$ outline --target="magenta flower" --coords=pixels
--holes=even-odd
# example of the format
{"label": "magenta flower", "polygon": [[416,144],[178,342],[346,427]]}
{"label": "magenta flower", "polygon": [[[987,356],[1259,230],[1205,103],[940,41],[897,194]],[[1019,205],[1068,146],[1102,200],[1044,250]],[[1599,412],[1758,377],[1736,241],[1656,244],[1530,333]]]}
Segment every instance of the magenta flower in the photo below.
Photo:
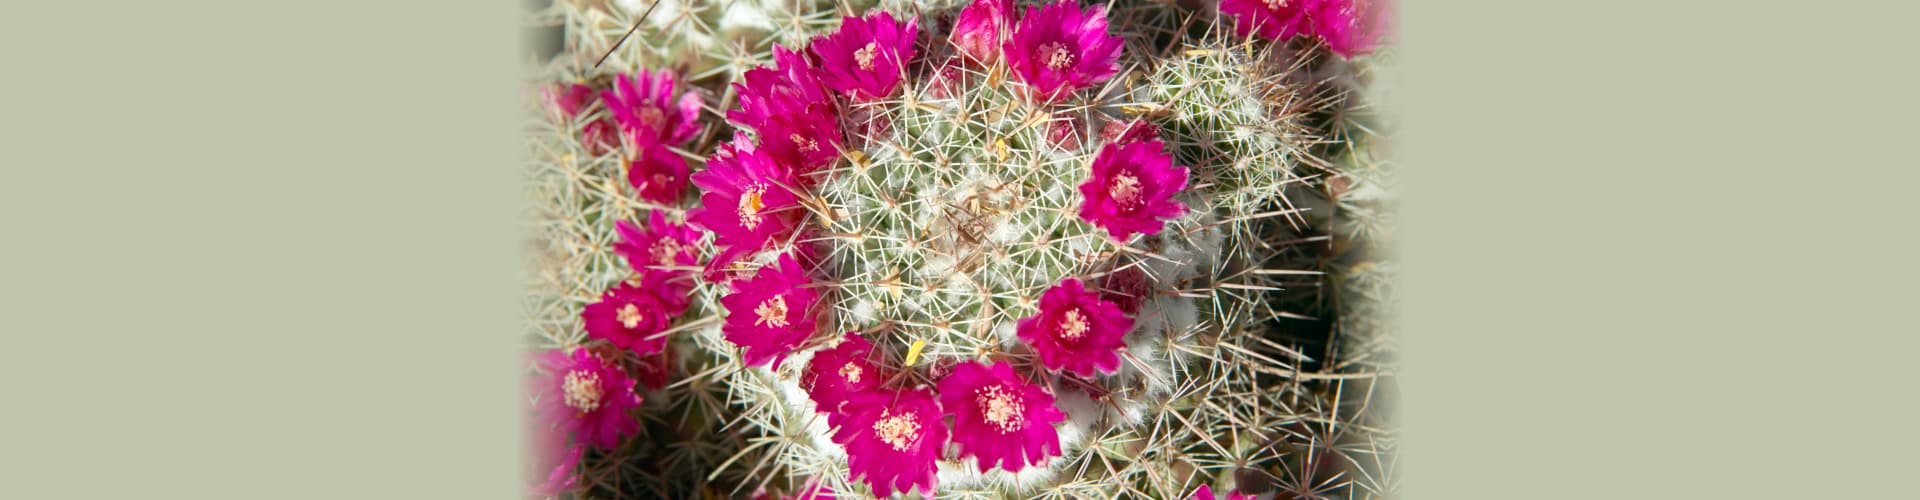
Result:
{"label": "magenta flower", "polygon": [[659,144],[679,144],[691,139],[698,130],[696,122],[703,100],[697,92],[687,92],[674,101],[675,75],[663,68],[653,75],[643,71],[635,75],[616,75],[610,91],[602,92],[601,97],[609,112],[622,129],[637,139],[636,144],[644,146]]}
{"label": "magenta flower", "polygon": [[628,411],[640,404],[641,398],[634,391],[634,381],[616,366],[583,348],[574,348],[570,354],[560,350],[548,351],[537,360],[549,378],[540,388],[538,395],[541,404],[539,418],[555,424],[562,430],[573,434],[576,441],[604,449],[616,448],[621,438],[638,432],[638,421]]}
{"label": "magenta flower", "polygon": [[1102,299],[1095,293],[1086,289],[1078,279],[1068,278],[1046,291],[1039,301],[1037,314],[1017,321],[1016,332],[1019,338],[1034,347],[1044,365],[1051,369],[1060,369],[1091,377],[1096,372],[1111,373],[1117,370],[1119,362],[1118,349],[1125,346],[1124,335],[1133,327],[1133,320],[1125,315],[1116,304]]}
{"label": "magenta flower", "polygon": [[917,489],[930,498],[937,484],[936,465],[948,441],[948,431],[941,417],[941,408],[931,393],[924,390],[876,391],[856,395],[844,404],[845,418],[834,429],[833,440],[845,446],[848,456],[848,466],[854,478],[863,478],[873,489],[875,495],[881,497]]}
{"label": "magenta flower", "polygon": [[1040,386],[1027,383],[1018,377],[1008,363],[998,362],[991,367],[978,363],[961,363],[939,383],[940,401],[945,412],[955,416],[952,437],[961,454],[977,457],[980,471],[985,472],[996,464],[1010,472],[1016,472],[1030,465],[1038,465],[1050,457],[1060,456],[1061,449],[1054,424],[1064,420],[1066,415],[1055,406],[1053,396]]}
{"label": "magenta flower", "polygon": [[1151,141],[1131,144],[1110,144],[1103,146],[1091,165],[1089,178],[1078,187],[1084,198],[1078,213],[1082,219],[1105,228],[1114,239],[1125,240],[1135,233],[1152,234],[1162,230],[1164,219],[1179,217],[1185,213],[1186,206],[1172,198],[1187,185],[1187,169],[1172,164],[1172,158],[1163,152],[1163,142]]}
{"label": "magenta flower", "polygon": [[686,297],[695,286],[692,269],[699,265],[695,244],[700,236],[698,231],[685,225],[668,222],[662,211],[655,210],[650,213],[648,225],[644,230],[626,221],[617,222],[616,230],[621,240],[614,244],[613,250],[624,258],[632,270],[642,278],[642,282],[652,286],[662,297]]}
{"label": "magenta flower", "polygon": [[627,173],[628,183],[635,188],[639,199],[665,205],[677,204],[687,184],[690,169],[687,160],[665,146],[629,133],[629,137],[634,152]]}
{"label": "magenta flower", "polygon": [[1393,19],[1390,6],[1367,0],[1320,0],[1312,3],[1312,10],[1307,17],[1313,33],[1325,43],[1331,51],[1346,57],[1373,52],[1393,30]]}
{"label": "magenta flower", "polygon": [[808,178],[805,174],[831,163],[838,155],[844,140],[833,101],[819,80],[803,53],[776,46],[774,50],[776,66],[772,68],[762,67],[748,71],[743,77],[744,82],[734,84],[740,99],[740,109],[728,112],[729,120],[741,126],[753,129],[759,137],[762,148],[783,164],[796,166],[804,180]]}
{"label": "magenta flower", "polygon": [[531,432],[534,459],[532,463],[534,473],[532,477],[539,482],[530,486],[528,493],[532,497],[543,498],[556,496],[576,485],[578,477],[575,470],[582,456],[583,448],[576,444],[568,445],[566,434],[552,423],[535,418],[537,428]]}
{"label": "magenta flower", "polygon": [[842,404],[852,395],[868,392],[878,387],[888,377],[872,361],[872,344],[861,336],[848,331],[841,343],[833,349],[817,351],[802,376],[801,383],[821,411],[831,416],[838,413]]}
{"label": "magenta flower", "polygon": [[1072,92],[1104,82],[1118,72],[1117,59],[1123,43],[1122,39],[1108,35],[1105,6],[1096,5],[1084,11],[1074,0],[1062,0],[1039,8],[1030,7],[1003,46],[1006,59],[1013,74],[1026,84],[1034,99],[1040,102],[1054,102],[1068,97]]}
{"label": "magenta flower", "polygon": [[1103,143],[1114,144],[1124,144],[1140,142],[1159,141],[1160,137],[1158,127],[1144,120],[1136,118],[1131,120],[1122,121],[1118,120],[1107,122],[1102,128],[1100,135]]}
{"label": "magenta flower", "polygon": [[[1209,485],[1204,484],[1197,488],[1189,500],[1223,500],[1215,496]],[[1224,500],[1254,500],[1257,498],[1253,495],[1243,494],[1231,491],[1228,491]]]}
{"label": "magenta flower", "polygon": [[813,334],[817,325],[815,305],[819,292],[808,286],[812,282],[790,254],[782,254],[774,265],[761,268],[754,277],[733,283],[733,292],[719,300],[728,311],[722,333],[731,342],[743,348],[742,357],[748,366],[759,366],[770,362],[776,370],[782,360]]}
{"label": "magenta flower", "polygon": [[1246,37],[1253,33],[1270,40],[1283,41],[1299,33],[1305,32],[1307,28],[1305,21],[1308,12],[1325,0],[1221,0],[1219,7],[1220,13],[1234,16],[1236,21],[1236,32],[1238,36]]}
{"label": "magenta flower", "polygon": [[1001,53],[1001,42],[1006,36],[1006,31],[1012,26],[1012,0],[975,0],[964,8],[956,20],[949,37],[949,41],[963,58],[985,66],[998,61]]}
{"label": "magenta flower", "polygon": [[886,11],[879,11],[863,17],[846,17],[836,32],[816,40],[811,48],[820,63],[815,73],[824,85],[847,95],[856,102],[889,98],[901,85],[905,66],[915,55],[914,42],[918,35],[917,16],[902,24]]}
{"label": "magenta flower", "polygon": [[713,260],[716,266],[730,265],[741,257],[767,248],[778,239],[786,237],[798,224],[800,213],[799,200],[792,190],[793,183],[790,172],[760,150],[740,148],[740,141],[722,146],[708,161],[708,169],[692,175],[692,182],[703,191],[702,206],[691,210],[688,215],[689,223],[716,234],[715,245],[726,248]]}
{"label": "magenta flower", "polygon": [[620,282],[604,292],[600,301],[587,306],[582,310],[581,317],[590,338],[605,340],[621,348],[629,349],[640,355],[656,353],[665,347],[666,340],[665,332],[670,326],[673,318],[683,312],[689,299],[684,295],[674,298],[660,296],[655,288],[639,286],[629,282]]}
{"label": "magenta flower", "polygon": [[[558,123],[566,123],[576,118],[597,93],[589,86],[581,84],[547,86],[541,89],[542,96],[549,118]],[[589,154],[600,155],[612,151],[618,142],[615,126],[609,119],[601,118],[582,124],[580,130],[580,140]]]}

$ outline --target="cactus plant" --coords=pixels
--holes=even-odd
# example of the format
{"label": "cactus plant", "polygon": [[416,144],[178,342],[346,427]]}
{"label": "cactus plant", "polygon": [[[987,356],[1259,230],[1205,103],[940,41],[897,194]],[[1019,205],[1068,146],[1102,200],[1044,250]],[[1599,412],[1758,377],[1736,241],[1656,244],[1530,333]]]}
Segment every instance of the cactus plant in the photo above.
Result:
{"label": "cactus plant", "polygon": [[[559,1],[536,18],[566,28],[568,48],[543,68],[537,87],[561,97],[575,84],[610,89],[619,75],[667,68],[704,100],[699,132],[684,144],[607,136],[610,102],[549,98],[529,122],[529,340],[535,350],[590,351],[642,379],[638,434],[613,447],[582,447],[573,493],[588,497],[721,495],[821,492],[847,499],[898,493],[941,498],[1185,498],[1201,487],[1286,498],[1393,496],[1393,426],[1381,408],[1391,388],[1390,261],[1377,250],[1391,233],[1389,197],[1376,194],[1388,176],[1371,154],[1381,141],[1358,94],[1377,56],[1342,57],[1317,40],[1267,40],[1236,35],[1232,19],[1160,2],[1117,2],[1109,6],[999,4],[998,25],[961,12],[995,2],[882,2],[844,7],[809,1],[612,3]],[[816,102],[830,122],[776,121],[762,97],[795,64],[857,76],[863,69],[888,78],[827,79]],[[628,288],[657,281],[656,270],[701,275],[670,319],[656,325],[616,310]],[[687,165],[699,195],[652,196],[629,180],[637,160],[664,150]],[[637,262],[629,255],[645,231],[681,224],[709,231],[686,241],[699,262]],[[961,434],[1043,425],[1057,441],[1001,461]],[[872,458],[937,434],[928,477],[878,472]],[[593,319],[639,329],[662,347],[587,334]],[[931,418],[898,420],[908,400],[923,401]],[[1050,407],[1059,419],[1007,420]],[[887,52],[885,33],[903,33],[902,52]],[[1114,345],[1080,344],[1111,327]]]}

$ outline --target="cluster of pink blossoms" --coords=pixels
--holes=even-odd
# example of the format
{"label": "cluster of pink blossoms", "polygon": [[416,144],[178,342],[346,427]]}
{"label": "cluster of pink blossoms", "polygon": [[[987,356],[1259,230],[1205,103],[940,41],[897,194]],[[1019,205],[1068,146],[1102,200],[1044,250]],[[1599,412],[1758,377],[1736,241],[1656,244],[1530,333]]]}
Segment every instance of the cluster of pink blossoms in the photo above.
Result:
{"label": "cluster of pink blossoms", "polygon": [[1262,37],[1272,40],[1286,40],[1298,34],[1316,37],[1326,44],[1331,51],[1348,57],[1369,53],[1380,45],[1392,33],[1394,21],[1390,6],[1370,0],[1221,0],[1219,7],[1221,13],[1235,15],[1237,35],[1244,37],[1256,32]]}
{"label": "cluster of pink blossoms", "polygon": [[[990,366],[972,361],[954,366],[938,383],[937,388],[907,388],[894,386],[902,377],[882,367],[870,341],[849,331],[837,347],[817,352],[805,370],[801,383],[834,430],[833,440],[847,448],[849,469],[868,483],[878,497],[917,489],[930,497],[937,485],[937,461],[944,457],[949,441],[957,445],[959,457],[973,457],[982,472],[997,467],[1016,472],[1062,454],[1055,425],[1065,419],[1048,388],[1023,380],[1008,363],[998,362]],[[953,415],[950,429],[945,415]]]}
{"label": "cluster of pink blossoms", "polygon": [[[574,470],[587,446],[610,450],[640,429],[632,410],[643,401],[635,385],[657,388],[667,385],[674,354],[665,348],[673,323],[689,306],[700,266],[696,230],[667,220],[663,211],[654,210],[644,227],[622,220],[615,225],[620,240],[613,248],[633,270],[630,277],[602,292],[600,300],[583,308],[580,318],[589,337],[609,347],[580,347],[544,352],[534,362],[542,376],[532,389],[537,399],[534,438],[536,463],[545,478],[530,491],[537,496],[550,496],[573,487],[577,480]],[[675,97],[676,78],[670,71],[615,76],[610,89],[597,92],[589,86],[578,84],[542,89],[550,118],[565,124],[578,119],[596,94],[609,116],[581,123],[578,136],[590,154],[606,154],[621,146],[629,165],[628,180],[637,198],[669,207],[680,203],[688,181],[689,162],[669,148],[683,145],[699,133],[698,116],[703,99],[697,92],[684,92]],[[631,351],[639,361],[629,369],[616,360],[621,350]]]}
{"label": "cluster of pink blossoms", "polygon": [[[701,206],[688,213],[690,224],[713,233],[717,254],[706,267],[706,279],[731,286],[721,301],[728,313],[721,333],[742,349],[742,360],[749,366],[774,366],[809,342],[818,329],[819,284],[805,271],[813,266],[803,227],[806,201],[848,145],[847,123],[860,121],[863,105],[897,96],[916,62],[919,17],[902,21],[883,11],[844,19],[839,29],[797,50],[774,47],[774,65],[749,70],[735,86],[741,105],[726,116],[738,128],[754,131],[721,146],[691,182],[702,191]],[[944,372],[935,387],[904,387],[866,338],[849,331],[832,348],[816,351],[802,374],[801,383],[834,430],[832,439],[847,448],[849,469],[882,496],[917,490],[930,495],[936,487],[937,463],[953,443],[958,457],[972,457],[980,469],[1021,470],[1062,454],[1055,425],[1066,419],[1048,388],[1022,377],[1010,363],[962,363]],[[1030,8],[1017,19],[1009,0],[977,0],[962,11],[948,39],[955,54],[936,64],[935,84],[964,64],[990,66],[1003,63],[1034,105],[1052,105],[1113,77],[1123,40],[1108,34],[1105,8],[1062,1]],[[1109,124],[1085,182],[1080,216],[1119,240],[1160,231],[1165,220],[1185,214],[1186,207],[1172,198],[1186,186],[1187,170],[1173,164],[1153,127],[1137,120]],[[1144,276],[1131,268],[1106,279],[1116,289],[1104,297],[1069,277],[1042,295],[1037,315],[1019,321],[1018,332],[1047,368],[1089,377],[1116,371],[1134,313],[1148,292]]]}
{"label": "cluster of pink blossoms", "polygon": [[697,119],[704,98],[697,92],[684,92],[675,97],[676,77],[664,68],[656,73],[641,72],[636,75],[615,75],[610,89],[597,91],[586,84],[564,85],[541,89],[550,119],[564,123],[578,119],[596,96],[609,115],[580,124],[580,138],[589,154],[598,155],[610,152],[624,144],[623,156],[628,163],[627,178],[639,198],[654,203],[669,205],[677,203],[688,182],[689,165],[687,160],[670,149],[690,141],[700,130]]}
{"label": "cluster of pink blossoms", "polygon": [[1109,34],[1105,7],[1099,4],[1083,10],[1077,2],[1060,1],[1040,6],[1031,6],[1016,21],[1011,0],[976,0],[961,11],[948,38],[962,62],[984,67],[1003,60],[1012,74],[1024,84],[1030,99],[1042,103],[1058,102],[1079,91],[1109,80],[1119,71],[1117,60],[1124,40]]}

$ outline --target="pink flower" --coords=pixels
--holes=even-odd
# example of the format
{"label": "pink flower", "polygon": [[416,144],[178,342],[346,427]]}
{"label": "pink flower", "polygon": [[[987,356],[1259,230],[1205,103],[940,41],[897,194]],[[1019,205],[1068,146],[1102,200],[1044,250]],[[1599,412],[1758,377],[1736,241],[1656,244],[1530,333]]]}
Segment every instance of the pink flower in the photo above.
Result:
{"label": "pink flower", "polygon": [[687,160],[665,146],[629,133],[629,138],[634,152],[627,173],[627,180],[636,190],[639,198],[646,201],[667,205],[677,204],[687,184],[690,169]]}
{"label": "pink flower", "polygon": [[1114,239],[1125,240],[1135,233],[1152,234],[1162,230],[1164,220],[1185,214],[1186,206],[1172,198],[1187,185],[1187,169],[1172,164],[1172,158],[1163,152],[1163,142],[1151,141],[1131,144],[1110,144],[1103,146],[1091,165],[1089,178],[1078,187],[1084,198],[1078,213],[1082,219],[1105,228]]}
{"label": "pink flower", "polygon": [[1000,57],[1001,41],[1012,24],[1010,17],[1012,10],[1011,0],[975,0],[962,10],[955,22],[949,40],[963,58],[985,66],[997,61]]}
{"label": "pink flower", "polygon": [[743,348],[742,356],[747,366],[761,366],[771,361],[776,370],[783,359],[814,333],[817,325],[815,305],[819,292],[808,286],[812,282],[790,254],[782,254],[774,265],[761,268],[754,277],[733,283],[733,291],[719,301],[728,311],[722,333],[731,342]]}
{"label": "pink flower", "polygon": [[1003,45],[1004,53],[1013,74],[1026,84],[1034,99],[1041,102],[1054,102],[1068,97],[1072,92],[1104,82],[1117,73],[1118,69],[1116,62],[1123,43],[1122,39],[1108,35],[1105,6],[1096,5],[1084,11],[1073,0],[1062,0],[1042,7],[1029,7],[1010,37]]}
{"label": "pink flower", "polygon": [[838,414],[841,406],[851,395],[868,392],[876,388],[888,377],[871,360],[872,344],[861,336],[848,331],[841,343],[833,349],[817,351],[802,376],[801,383],[821,411],[830,415]]}
{"label": "pink flower", "polygon": [[625,258],[631,269],[642,278],[642,282],[651,286],[663,297],[687,297],[695,286],[692,269],[699,265],[695,244],[700,236],[698,231],[685,225],[668,222],[662,211],[655,210],[650,213],[648,225],[644,230],[626,221],[617,222],[616,229],[621,241],[614,243],[614,251]]}
{"label": "pink flower", "polygon": [[[1188,500],[1219,500],[1208,485],[1202,485],[1198,488]],[[1229,491],[1224,500],[1255,500],[1256,496]]]}
{"label": "pink flower", "polygon": [[1006,471],[1016,472],[1030,465],[1037,465],[1050,457],[1060,456],[1061,450],[1054,424],[1064,420],[1066,416],[1055,406],[1053,396],[1040,386],[1023,382],[1006,362],[997,362],[990,368],[983,364],[970,362],[959,365],[939,383],[940,402],[944,411],[955,416],[953,427],[953,441],[958,444],[960,453],[977,457],[980,470],[985,472],[996,464]]}
{"label": "pink flower", "polygon": [[774,50],[776,66],[772,68],[762,67],[748,71],[743,77],[744,82],[734,84],[740,99],[740,109],[729,112],[727,117],[736,124],[755,130],[761,142],[760,147],[782,163],[796,167],[802,179],[809,179],[805,174],[831,163],[838,155],[844,140],[833,101],[819,81],[804,54],[776,46]]}
{"label": "pink flower", "polygon": [[550,422],[545,422],[541,419],[535,419],[537,426],[531,433],[534,449],[533,476],[538,482],[530,486],[528,493],[531,497],[540,498],[553,497],[575,486],[579,477],[574,473],[582,456],[583,446],[567,444],[567,436]]}
{"label": "pink flower", "polygon": [[621,438],[638,432],[638,422],[628,411],[640,405],[641,399],[634,391],[634,381],[617,367],[585,349],[575,347],[570,354],[560,350],[550,351],[539,357],[538,362],[548,378],[537,395],[541,404],[539,418],[557,425],[559,429],[573,434],[576,441],[605,449],[615,448]]}
{"label": "pink flower", "polygon": [[1378,2],[1366,0],[1319,0],[1313,3],[1313,9],[1307,16],[1314,34],[1328,45],[1331,51],[1346,57],[1372,52],[1393,29],[1393,19],[1390,6]]}
{"label": "pink flower", "polygon": [[[549,118],[563,124],[577,118],[581,112],[596,94],[591,87],[581,84],[548,86],[541,89],[542,96]],[[613,123],[606,118],[593,120],[581,125],[580,140],[589,154],[600,155],[612,151],[618,141]]]}
{"label": "pink flower", "polygon": [[713,267],[730,266],[742,257],[767,248],[789,235],[798,224],[801,213],[798,198],[791,189],[794,184],[790,171],[782,167],[766,154],[756,149],[742,149],[740,141],[722,146],[708,161],[708,169],[692,176],[692,182],[703,191],[701,206],[688,212],[689,223],[716,234],[715,245],[725,248],[713,260]]}
{"label": "pink flower", "polygon": [[1305,20],[1307,13],[1324,0],[1221,0],[1219,7],[1220,13],[1234,16],[1236,20],[1236,33],[1243,38],[1256,31],[1261,37],[1271,40],[1283,41],[1299,33],[1305,32],[1307,27]]}
{"label": "pink flower", "polygon": [[1159,128],[1146,120],[1136,118],[1123,121],[1119,120],[1109,121],[1101,128],[1101,139],[1104,143],[1115,144],[1122,144],[1153,141],[1160,141]]}
{"label": "pink flower", "polygon": [[858,102],[890,97],[901,85],[905,65],[915,56],[914,42],[918,35],[917,16],[902,24],[888,12],[880,11],[861,17],[846,17],[836,32],[816,40],[812,47],[820,63],[816,73],[824,85],[847,95]]}
{"label": "pink flower", "polygon": [[638,286],[629,282],[620,282],[604,292],[600,301],[586,306],[580,314],[590,338],[605,340],[621,348],[629,349],[642,356],[658,352],[666,345],[665,331],[670,327],[673,318],[683,312],[689,299],[684,295],[674,298],[660,296],[655,288]]}
{"label": "pink flower", "polygon": [[877,391],[856,395],[843,405],[846,416],[834,431],[833,440],[845,446],[848,456],[848,466],[854,478],[863,478],[873,489],[875,495],[882,497],[917,489],[930,498],[937,484],[936,463],[948,441],[948,431],[941,417],[941,407],[927,390],[903,391]]}
{"label": "pink flower", "polygon": [[1017,321],[1016,332],[1019,338],[1034,347],[1044,365],[1051,369],[1063,369],[1084,376],[1091,376],[1096,372],[1111,373],[1117,370],[1119,363],[1118,349],[1125,346],[1124,335],[1133,327],[1133,321],[1114,304],[1085,289],[1079,280],[1068,278],[1046,291],[1039,301],[1037,314]]}
{"label": "pink flower", "polygon": [[672,96],[675,85],[675,75],[663,68],[653,75],[643,71],[636,75],[617,75],[613,81],[612,90],[603,92],[601,97],[609,112],[622,129],[633,135],[639,145],[679,144],[693,137],[699,131],[696,123],[703,100],[697,92],[686,92],[675,103]]}

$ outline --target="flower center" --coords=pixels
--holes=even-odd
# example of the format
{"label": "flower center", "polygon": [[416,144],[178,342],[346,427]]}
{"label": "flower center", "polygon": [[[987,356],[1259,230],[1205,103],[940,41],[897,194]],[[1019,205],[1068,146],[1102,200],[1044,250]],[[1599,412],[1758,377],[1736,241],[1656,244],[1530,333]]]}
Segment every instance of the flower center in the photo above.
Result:
{"label": "flower center", "polygon": [[818,151],[818,146],[816,141],[802,136],[798,133],[790,134],[790,138],[799,149],[808,152],[813,152]]}
{"label": "flower center", "polygon": [[863,370],[853,362],[848,362],[838,371],[839,375],[849,384],[858,384],[861,378]]}
{"label": "flower center", "polygon": [[1019,397],[1009,392],[1002,385],[996,385],[979,390],[977,394],[977,403],[980,407],[985,420],[996,427],[1003,433],[1010,433],[1020,430],[1024,423],[1020,418],[1024,409],[1022,402]]}
{"label": "flower center", "polygon": [[665,118],[662,112],[658,108],[648,107],[640,111],[639,118],[642,124],[651,129],[658,131],[664,129],[665,122]]}
{"label": "flower center", "polygon": [[1040,46],[1040,51],[1038,55],[1045,59],[1047,67],[1055,70],[1059,70],[1067,67],[1074,62],[1074,55],[1067,49],[1065,45],[1059,42],[1050,42]]}
{"label": "flower center", "polygon": [[602,395],[601,383],[598,375],[594,373],[585,371],[571,371],[565,377],[563,383],[563,395],[565,404],[581,413],[593,411],[600,406]]}
{"label": "flower center", "polygon": [[617,311],[617,319],[626,329],[635,329],[644,318],[636,304],[628,303]]}
{"label": "flower center", "polygon": [[765,184],[756,184],[743,193],[739,201],[738,215],[742,225],[749,231],[754,230],[763,219],[760,213],[765,207],[762,197],[766,189]]}
{"label": "flower center", "polygon": [[1268,9],[1277,11],[1287,5],[1288,0],[1263,0]]}
{"label": "flower center", "polygon": [[871,71],[874,69],[874,62],[877,55],[877,42],[870,42],[862,48],[854,52],[854,56],[861,70]]}
{"label": "flower center", "polygon": [[761,303],[754,311],[758,317],[755,322],[756,326],[770,325],[776,327],[785,327],[789,325],[787,318],[788,308],[783,295],[776,295],[775,297]]}
{"label": "flower center", "polygon": [[1127,206],[1133,206],[1138,204],[1142,190],[1142,183],[1136,176],[1123,172],[1116,176],[1112,181],[1109,187],[1109,194],[1118,201]]}
{"label": "flower center", "polygon": [[650,253],[658,266],[670,266],[675,264],[674,256],[682,251],[682,247],[676,242],[664,238],[655,242],[650,249]]}
{"label": "flower center", "polygon": [[906,452],[920,435],[920,423],[909,415],[897,415],[889,416],[889,411],[883,409],[882,418],[871,427],[875,433],[895,450],[901,452]]}
{"label": "flower center", "polygon": [[1077,309],[1067,311],[1059,325],[1058,330],[1058,336],[1063,339],[1070,340],[1076,340],[1081,338],[1089,329],[1089,325],[1081,311]]}

